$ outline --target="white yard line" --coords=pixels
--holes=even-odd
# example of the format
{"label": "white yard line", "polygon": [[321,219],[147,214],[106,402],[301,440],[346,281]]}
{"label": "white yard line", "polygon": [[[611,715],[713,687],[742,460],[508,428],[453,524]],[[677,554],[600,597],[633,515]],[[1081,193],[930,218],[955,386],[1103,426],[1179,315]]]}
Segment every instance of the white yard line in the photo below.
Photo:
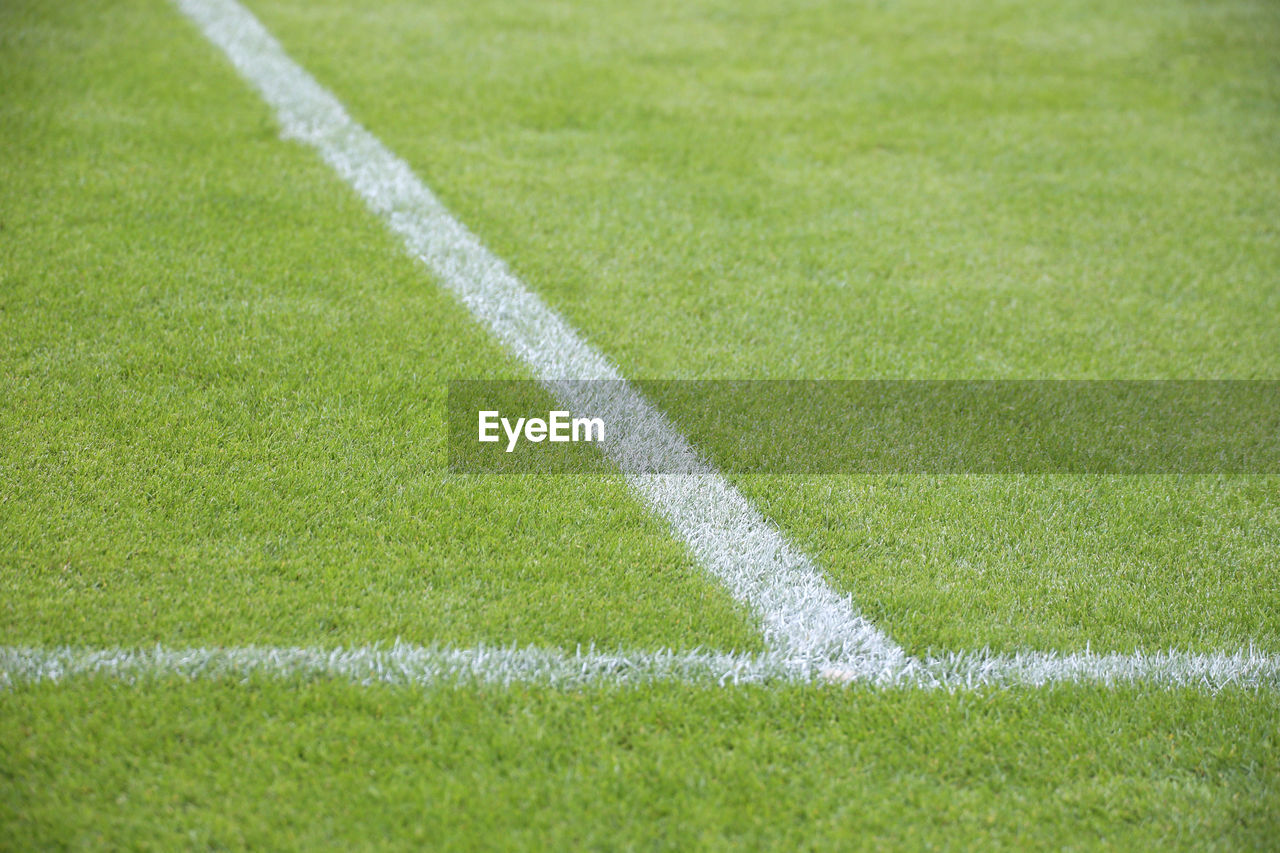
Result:
{"label": "white yard line", "polygon": [[[614,459],[644,502],[666,520],[703,566],[760,618],[769,649],[799,660],[832,660],[867,675],[894,670],[906,664],[904,651],[857,612],[849,598],[834,591],[816,566],[788,542],[728,481],[700,459],[668,421],[620,376],[616,368],[527,287],[463,225],[453,217],[409,167],[348,116],[341,104],[290,58],[253,15],[233,0],[174,0],[276,111],[285,136],[310,145],[404,241],[410,253],[424,262],[450,292],[573,411],[606,419],[612,433],[602,449]],[[615,380],[591,384],[566,380]],[[685,470],[687,474],[652,473]]]}
{"label": "white yard line", "polygon": [[705,652],[604,652],[593,649],[571,653],[550,649],[485,647],[467,648],[397,645],[327,649],[274,647],[107,649],[0,647],[0,687],[95,678],[132,682],[169,678],[215,680],[327,678],[363,684],[427,686],[446,684],[540,684],[566,688],[670,681],[727,685],[769,682],[859,683],[879,686],[952,690],[1041,686],[1059,683],[1117,686],[1142,684],[1216,691],[1229,686],[1280,690],[1280,657],[1251,650],[1227,654],[1201,654],[1171,651],[1148,655],[1035,653],[1020,655],[961,654],[913,661],[875,672],[824,667],[779,654],[753,655]]}

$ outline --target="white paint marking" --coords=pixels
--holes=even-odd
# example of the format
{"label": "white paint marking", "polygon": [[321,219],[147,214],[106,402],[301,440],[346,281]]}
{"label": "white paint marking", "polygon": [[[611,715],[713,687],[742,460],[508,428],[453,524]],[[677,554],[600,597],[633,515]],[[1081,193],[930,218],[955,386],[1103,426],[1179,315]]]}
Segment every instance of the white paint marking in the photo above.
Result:
{"label": "white paint marking", "polygon": [[832,683],[949,690],[1045,686],[1059,683],[1110,686],[1145,684],[1215,691],[1231,686],[1252,689],[1280,690],[1280,657],[1251,650],[1227,654],[1201,654],[1172,651],[1149,655],[1036,653],[998,656],[966,653],[907,662],[897,667],[832,668],[806,663],[780,653],[757,655],[703,652],[600,652],[593,648],[571,654],[552,649],[480,647],[474,648],[423,647],[397,643],[388,647],[369,646],[335,649],[274,647],[111,649],[0,647],[0,687],[95,678],[133,682],[161,678],[215,680],[328,678],[363,684],[386,684],[425,687],[444,684],[541,684],[564,688],[661,682],[736,684],[765,683]]}
{"label": "white paint marking", "polygon": [[[697,560],[760,618],[769,649],[798,660],[829,660],[892,671],[908,663],[904,651],[858,613],[849,598],[834,591],[814,564],[785,540],[732,485],[702,460],[662,415],[619,375],[618,370],[529,289],[452,216],[409,167],[348,116],[340,103],[285,54],[279,43],[235,0],[174,0],[277,112],[285,136],[310,145],[402,238],[411,254],[424,262],[450,291],[571,410],[606,420],[613,434],[601,445],[625,473],[632,489],[684,539]],[[575,382],[586,379],[615,381],[596,383]],[[688,474],[655,474],[675,469]]]}

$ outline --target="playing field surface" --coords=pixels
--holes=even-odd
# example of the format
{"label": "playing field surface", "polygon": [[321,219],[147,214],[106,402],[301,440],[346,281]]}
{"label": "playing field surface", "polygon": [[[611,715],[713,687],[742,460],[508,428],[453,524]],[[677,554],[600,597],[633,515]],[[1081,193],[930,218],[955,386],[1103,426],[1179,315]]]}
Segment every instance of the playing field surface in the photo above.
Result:
{"label": "playing field surface", "polygon": [[630,848],[1075,847],[1274,848],[1280,830],[1280,476],[1273,471],[820,473],[709,466],[697,476],[645,474],[608,450],[591,472],[484,474],[449,466],[447,395],[452,379],[537,380],[573,403],[561,379],[606,379],[676,447],[698,400],[645,401],[646,382],[663,379],[1276,380],[1280,355],[1280,9],[1270,2],[719,2],[423,3],[277,0],[6,0],[0,13],[0,849],[248,847]]}

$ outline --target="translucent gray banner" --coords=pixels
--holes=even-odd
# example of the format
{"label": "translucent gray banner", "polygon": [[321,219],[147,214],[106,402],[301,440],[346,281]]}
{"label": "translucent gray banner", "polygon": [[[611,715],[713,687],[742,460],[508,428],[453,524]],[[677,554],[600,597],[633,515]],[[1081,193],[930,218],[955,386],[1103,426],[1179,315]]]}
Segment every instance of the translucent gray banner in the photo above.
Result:
{"label": "translucent gray banner", "polygon": [[[1205,474],[1280,473],[1280,382],[1265,380],[1088,381],[1084,380],[940,381],[928,380],[744,380],[562,381],[545,385],[523,380],[456,380],[448,388],[448,455],[451,470],[486,473],[625,471],[693,474],[706,462],[725,472],[792,473],[1000,473]],[[671,431],[654,427],[663,420],[688,442],[671,442]]]}

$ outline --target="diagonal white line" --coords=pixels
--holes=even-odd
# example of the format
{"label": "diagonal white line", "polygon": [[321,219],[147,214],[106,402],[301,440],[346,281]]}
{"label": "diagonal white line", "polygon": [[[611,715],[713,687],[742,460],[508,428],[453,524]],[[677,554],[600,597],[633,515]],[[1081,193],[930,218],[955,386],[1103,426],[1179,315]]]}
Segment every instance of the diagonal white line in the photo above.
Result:
{"label": "diagonal white line", "polygon": [[776,653],[760,655],[704,652],[603,652],[593,649],[573,653],[533,647],[424,647],[397,643],[391,646],[363,646],[347,648],[283,647],[104,649],[0,647],[0,688],[92,678],[112,679],[128,682],[169,678],[214,680],[330,678],[364,684],[385,684],[426,687],[444,684],[542,684],[564,688],[661,682],[737,684],[764,683],[852,683],[878,686],[950,690],[1046,686],[1053,684],[1120,686],[1141,684],[1215,691],[1228,687],[1280,690],[1280,657],[1248,649],[1225,655],[1170,651],[1147,655],[1035,653],[1005,656],[965,653],[908,662],[874,672],[832,669]]}
{"label": "diagonal white line", "polygon": [[[632,488],[653,511],[665,519],[704,567],[760,618],[768,647],[792,658],[838,660],[867,673],[900,668],[906,661],[904,651],[858,613],[849,598],[834,591],[814,564],[790,544],[729,482],[699,458],[667,420],[620,376],[616,368],[508,270],[467,228],[455,219],[407,165],[349,117],[339,102],[291,59],[252,15],[233,0],[174,0],[277,112],[285,136],[310,145],[378,213],[440,280],[490,331],[572,410],[605,418],[613,434],[604,448],[624,472]],[[677,461],[688,474],[654,474],[674,469]],[[596,383],[571,382],[584,379],[616,381]],[[627,424],[620,434],[613,425]]]}

